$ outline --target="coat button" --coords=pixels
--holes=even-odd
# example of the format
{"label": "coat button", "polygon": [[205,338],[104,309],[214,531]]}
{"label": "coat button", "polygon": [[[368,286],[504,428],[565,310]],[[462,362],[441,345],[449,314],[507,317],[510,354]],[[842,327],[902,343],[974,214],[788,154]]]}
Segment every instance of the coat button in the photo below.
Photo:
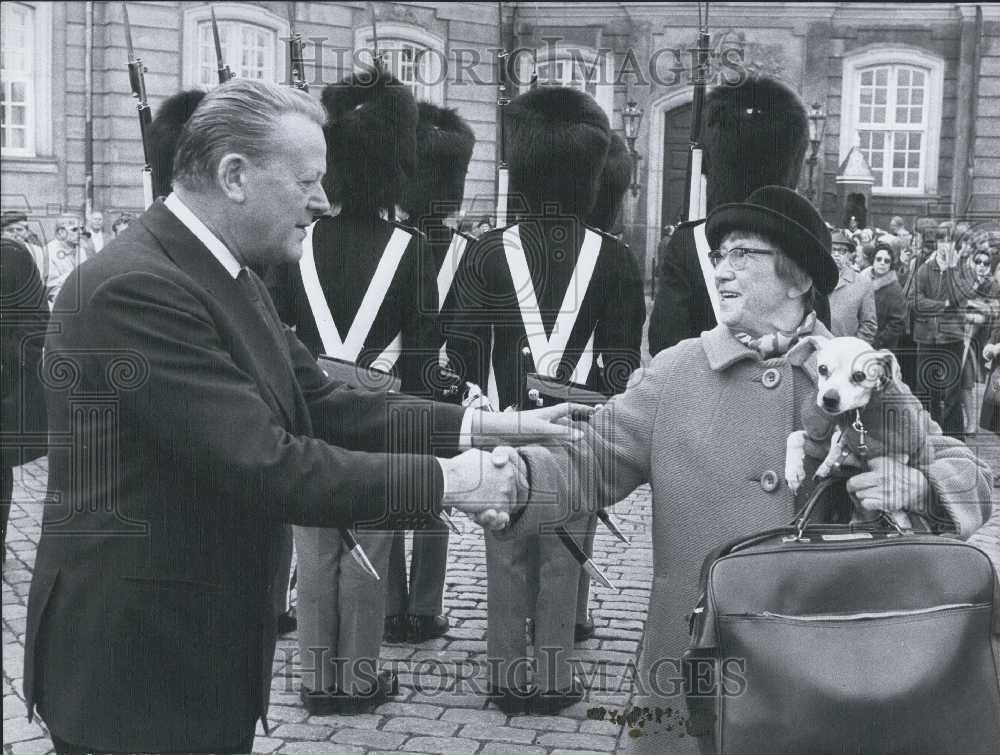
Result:
{"label": "coat button", "polygon": [[778,386],[781,381],[781,374],[779,370],[775,368],[769,368],[762,374],[762,382],[765,388],[772,389]]}
{"label": "coat button", "polygon": [[774,492],[779,487],[780,481],[777,473],[772,470],[766,470],[760,477],[760,484],[762,489],[766,492]]}

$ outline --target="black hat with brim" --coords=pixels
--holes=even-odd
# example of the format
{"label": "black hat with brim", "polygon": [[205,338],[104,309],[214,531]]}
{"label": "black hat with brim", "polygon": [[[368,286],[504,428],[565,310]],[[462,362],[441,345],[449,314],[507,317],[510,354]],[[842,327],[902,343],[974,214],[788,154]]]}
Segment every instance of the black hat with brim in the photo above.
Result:
{"label": "black hat with brim", "polygon": [[785,254],[801,266],[810,277],[817,292],[826,296],[835,289],[839,278],[838,268],[831,255],[831,235],[822,218],[809,201],[793,190],[778,186],[765,186],[752,193],[745,202],[720,205],[709,214],[706,224],[706,236],[712,248],[717,248],[724,237],[732,231],[741,231],[761,234],[776,243]]}

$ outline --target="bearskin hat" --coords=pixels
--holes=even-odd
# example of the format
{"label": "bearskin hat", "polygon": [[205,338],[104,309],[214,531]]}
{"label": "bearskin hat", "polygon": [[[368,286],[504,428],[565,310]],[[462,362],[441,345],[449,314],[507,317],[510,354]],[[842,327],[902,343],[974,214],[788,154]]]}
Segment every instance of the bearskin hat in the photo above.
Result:
{"label": "bearskin hat", "polygon": [[612,232],[619,215],[623,199],[632,178],[633,160],[625,141],[619,134],[613,132],[606,160],[601,175],[596,201],[587,219],[587,224],[607,232]]}
{"label": "bearskin hat", "polygon": [[410,217],[410,222],[433,215],[444,216],[459,208],[463,199],[465,180],[476,138],[471,128],[454,109],[440,107],[427,102],[420,102],[418,106],[418,120],[416,130],[416,168],[405,187],[401,205]]}
{"label": "bearskin hat", "polygon": [[416,169],[416,130],[418,115],[417,104],[410,90],[388,72],[371,67],[367,67],[336,84],[327,85],[322,92],[321,101],[328,115],[328,123],[325,129],[327,148],[327,171],[324,184],[330,202],[349,210],[392,210],[402,199],[404,185]]}
{"label": "bearskin hat", "polygon": [[153,190],[154,196],[164,196],[171,192],[173,173],[173,164],[179,138],[183,127],[207,93],[196,89],[178,92],[163,101],[150,125],[148,134],[151,151],[151,167],[153,171],[154,183]]}
{"label": "bearskin hat", "polygon": [[785,84],[763,76],[752,76],[735,86],[723,85],[715,87],[706,95],[703,138],[705,151],[704,171],[707,176],[707,206],[709,210],[726,203],[742,202],[753,192],[766,185],[778,185],[795,189],[808,146],[809,130],[808,114],[799,96]]}
{"label": "bearskin hat", "polygon": [[505,108],[509,124],[506,133],[509,137],[509,189],[511,194],[522,197],[528,210],[539,215],[554,205],[558,213],[586,219],[595,202],[600,177],[610,143],[610,130],[608,118],[596,101],[586,93],[566,87],[538,87],[517,97]]}

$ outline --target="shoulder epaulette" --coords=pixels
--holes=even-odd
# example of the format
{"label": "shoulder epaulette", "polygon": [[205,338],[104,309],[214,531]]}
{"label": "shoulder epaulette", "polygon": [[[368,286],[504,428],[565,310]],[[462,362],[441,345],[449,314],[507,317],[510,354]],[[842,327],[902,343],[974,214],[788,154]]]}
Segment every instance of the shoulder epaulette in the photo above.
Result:
{"label": "shoulder epaulette", "polygon": [[422,240],[426,239],[426,234],[414,226],[395,220],[390,219],[388,222],[394,226],[411,234]]}
{"label": "shoulder epaulette", "polygon": [[594,226],[588,225],[585,224],[585,227],[592,232],[596,233],[604,239],[607,239],[616,243],[626,249],[629,249],[629,245],[623,240],[614,235]]}

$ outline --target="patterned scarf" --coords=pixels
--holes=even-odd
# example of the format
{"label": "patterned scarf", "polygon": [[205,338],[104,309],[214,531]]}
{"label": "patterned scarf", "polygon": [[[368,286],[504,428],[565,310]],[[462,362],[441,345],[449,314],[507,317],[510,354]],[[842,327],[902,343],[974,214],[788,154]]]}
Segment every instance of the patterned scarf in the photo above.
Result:
{"label": "patterned scarf", "polygon": [[754,337],[746,333],[740,333],[734,334],[736,339],[745,346],[758,352],[764,360],[783,355],[802,338],[812,333],[817,320],[815,312],[809,312],[798,327],[793,332],[775,332],[758,337]]}

